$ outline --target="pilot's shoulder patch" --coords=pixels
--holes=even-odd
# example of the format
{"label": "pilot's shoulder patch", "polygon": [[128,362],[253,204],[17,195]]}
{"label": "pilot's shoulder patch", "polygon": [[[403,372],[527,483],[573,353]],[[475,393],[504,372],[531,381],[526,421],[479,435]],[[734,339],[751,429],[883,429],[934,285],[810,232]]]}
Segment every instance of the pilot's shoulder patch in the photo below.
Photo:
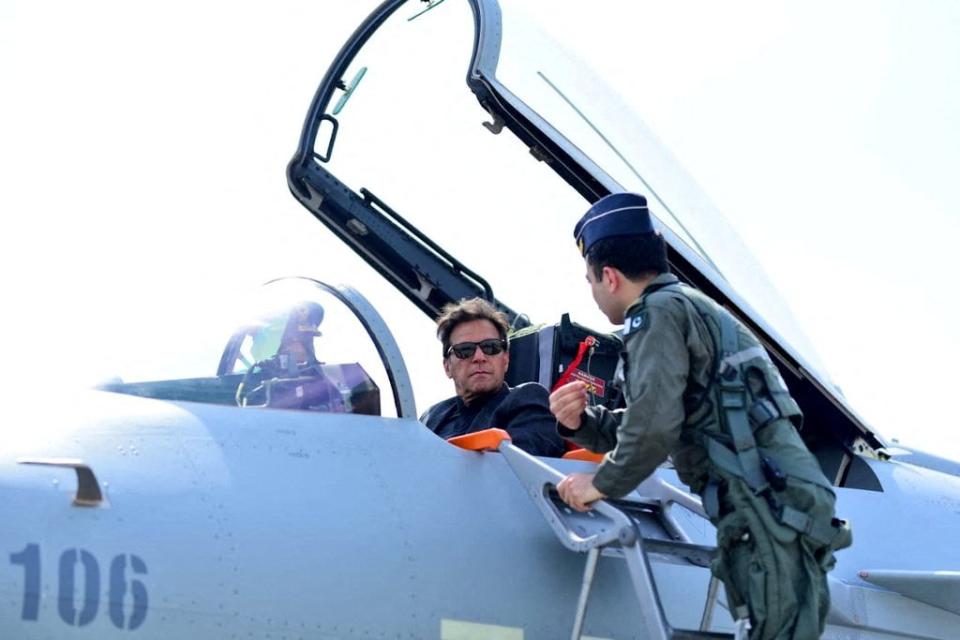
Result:
{"label": "pilot's shoulder patch", "polygon": [[647,315],[646,311],[641,310],[625,318],[622,333],[624,338],[643,328],[647,325]]}

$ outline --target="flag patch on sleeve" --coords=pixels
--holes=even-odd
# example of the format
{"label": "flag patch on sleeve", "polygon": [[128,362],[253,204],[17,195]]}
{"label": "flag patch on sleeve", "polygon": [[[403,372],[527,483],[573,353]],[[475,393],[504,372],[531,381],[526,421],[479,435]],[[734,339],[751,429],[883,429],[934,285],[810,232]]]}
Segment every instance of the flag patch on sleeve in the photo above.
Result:
{"label": "flag patch on sleeve", "polygon": [[645,327],[647,322],[647,316],[645,312],[640,312],[634,315],[626,317],[624,323],[622,334],[625,337]]}

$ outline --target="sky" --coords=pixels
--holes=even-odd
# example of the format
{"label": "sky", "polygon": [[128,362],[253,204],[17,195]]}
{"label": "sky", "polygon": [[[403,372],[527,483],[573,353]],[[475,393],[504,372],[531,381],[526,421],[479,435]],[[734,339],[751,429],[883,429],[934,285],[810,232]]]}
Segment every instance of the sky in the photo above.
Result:
{"label": "sky", "polygon": [[[300,207],[288,193],[284,174],[313,92],[338,48],[375,3],[285,0],[271,3],[0,0],[0,208],[4,224],[0,254],[5,301],[1,334],[7,338],[3,386],[50,399],[57,388],[157,366],[166,354],[207,361],[218,356],[226,335],[208,338],[246,291],[275,276],[302,275],[354,285],[373,302],[396,331],[420,336],[417,349],[434,349],[431,324]],[[959,313],[954,279],[959,272],[960,199],[950,180],[960,160],[960,5],[947,1],[662,2],[605,1],[621,18],[613,22],[579,2],[571,15],[542,0],[525,0],[523,8],[641,107],[640,116],[730,220],[780,292],[835,381],[858,412],[883,436],[960,460],[957,420],[949,409],[960,351],[952,321]],[[452,392],[437,359],[417,351],[406,354],[420,409]],[[577,309],[591,304],[575,252],[556,271],[542,296],[575,296]],[[442,189],[448,166],[426,157],[422,174]],[[499,183],[489,189],[501,198],[520,198],[525,185]],[[482,265],[491,281],[511,279]]]}

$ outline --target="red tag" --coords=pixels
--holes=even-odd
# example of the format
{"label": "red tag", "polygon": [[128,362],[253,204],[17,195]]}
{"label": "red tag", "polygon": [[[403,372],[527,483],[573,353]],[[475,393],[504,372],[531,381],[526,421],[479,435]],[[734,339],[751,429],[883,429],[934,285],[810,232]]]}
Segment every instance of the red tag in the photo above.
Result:
{"label": "red tag", "polygon": [[605,380],[601,378],[589,374],[579,369],[573,369],[570,373],[571,378],[584,382],[587,386],[587,391],[599,397],[605,397]]}

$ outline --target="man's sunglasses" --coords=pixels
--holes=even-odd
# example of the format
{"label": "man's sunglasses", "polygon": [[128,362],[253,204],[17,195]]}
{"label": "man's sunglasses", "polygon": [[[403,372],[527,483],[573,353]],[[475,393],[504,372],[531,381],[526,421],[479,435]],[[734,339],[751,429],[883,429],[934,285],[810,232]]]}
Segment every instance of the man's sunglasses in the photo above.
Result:
{"label": "man's sunglasses", "polygon": [[452,345],[448,348],[447,355],[452,353],[459,359],[467,359],[473,356],[478,346],[486,356],[491,356],[499,354],[505,350],[507,346],[507,341],[500,339],[486,339],[478,342],[464,342]]}

